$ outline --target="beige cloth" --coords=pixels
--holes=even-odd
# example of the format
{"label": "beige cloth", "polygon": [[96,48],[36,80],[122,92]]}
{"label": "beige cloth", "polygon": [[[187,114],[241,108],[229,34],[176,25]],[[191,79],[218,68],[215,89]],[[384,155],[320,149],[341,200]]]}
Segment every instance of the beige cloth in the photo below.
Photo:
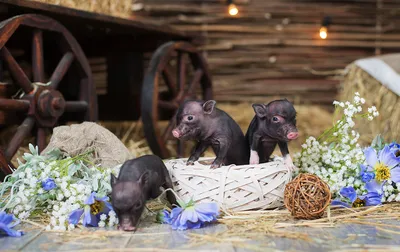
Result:
{"label": "beige cloth", "polygon": [[394,54],[387,54],[379,56],[356,60],[355,63],[356,65],[365,71],[378,81],[384,86],[400,97],[400,53]]}
{"label": "beige cloth", "polygon": [[114,134],[107,129],[93,122],[84,122],[80,124],[73,124],[69,126],[60,126],[53,129],[53,133],[48,146],[41,152],[44,154],[56,148],[60,149],[64,153],[72,157],[86,152],[91,149],[94,149],[94,154],[90,156],[90,161],[105,167],[110,168],[123,163],[124,162],[129,159],[134,158],[134,156]]}

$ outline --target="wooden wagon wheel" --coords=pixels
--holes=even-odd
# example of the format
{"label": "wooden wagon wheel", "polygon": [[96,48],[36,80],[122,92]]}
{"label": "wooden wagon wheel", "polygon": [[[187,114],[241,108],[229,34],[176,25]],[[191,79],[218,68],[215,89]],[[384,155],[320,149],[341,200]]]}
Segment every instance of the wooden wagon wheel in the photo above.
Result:
{"label": "wooden wagon wheel", "polygon": [[[171,154],[166,145],[168,140],[174,140],[172,134],[172,130],[175,125],[175,114],[179,106],[187,99],[200,99],[205,100],[212,99],[212,83],[208,68],[205,60],[195,47],[186,42],[169,42],[162,45],[156,50],[151,59],[149,68],[145,76],[141,96],[141,115],[144,127],[144,134],[153,153],[163,158],[170,158]],[[183,142],[177,140],[177,156],[182,157],[184,153]],[[169,125],[163,130],[160,129],[159,118],[169,119]],[[200,98],[197,95],[196,89],[201,89]],[[174,77],[173,70],[174,66],[176,74]]]}
{"label": "wooden wagon wheel", "polygon": [[[0,154],[0,165],[10,161],[21,145],[24,139],[33,132],[39,151],[43,150],[46,144],[46,130],[55,127],[64,113],[69,112],[79,115],[80,121],[97,121],[97,98],[95,93],[90,66],[79,44],[67,29],[55,20],[41,15],[28,14],[14,17],[0,22],[0,59],[6,69],[7,67],[12,83],[0,83],[0,125],[6,125],[10,123],[5,114],[18,114],[21,123],[5,150],[4,154]],[[25,34],[31,34],[32,40],[25,39],[30,43],[32,68],[31,74],[27,73],[8,49],[15,42],[12,37],[17,35],[20,29]],[[47,75],[45,69],[45,56],[51,56],[52,53],[46,54],[46,49],[43,45],[48,33],[52,39],[49,43],[56,46],[61,58],[51,72]],[[18,87],[23,94],[16,98],[5,95],[11,89]],[[59,90],[75,90],[74,95],[67,94],[68,98]],[[11,173],[10,168],[2,166],[3,173]],[[69,76],[68,82],[62,81]],[[47,82],[50,85],[42,85]],[[73,70],[73,74],[69,73]]]}

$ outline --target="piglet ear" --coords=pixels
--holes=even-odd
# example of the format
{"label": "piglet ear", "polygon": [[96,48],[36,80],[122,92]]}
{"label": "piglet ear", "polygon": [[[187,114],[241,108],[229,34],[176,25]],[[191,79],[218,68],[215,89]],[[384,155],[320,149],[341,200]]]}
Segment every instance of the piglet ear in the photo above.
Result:
{"label": "piglet ear", "polygon": [[257,117],[262,118],[266,117],[267,115],[267,110],[265,105],[263,104],[253,104],[252,106],[257,116]]}
{"label": "piglet ear", "polygon": [[145,186],[148,183],[149,179],[149,172],[147,171],[143,173],[140,177],[138,181],[141,186]]}
{"label": "piglet ear", "polygon": [[215,100],[210,100],[206,101],[203,105],[203,112],[206,114],[211,114],[215,106],[216,102]]}
{"label": "piglet ear", "polygon": [[110,183],[112,187],[116,184],[118,180],[114,175],[114,174],[111,173],[111,176]]}

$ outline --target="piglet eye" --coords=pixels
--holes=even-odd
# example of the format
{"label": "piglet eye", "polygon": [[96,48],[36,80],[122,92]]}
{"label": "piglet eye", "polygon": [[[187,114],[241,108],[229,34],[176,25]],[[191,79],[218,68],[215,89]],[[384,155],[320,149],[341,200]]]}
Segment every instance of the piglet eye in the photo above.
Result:
{"label": "piglet eye", "polygon": [[139,202],[134,205],[134,209],[139,209],[141,207],[141,203]]}
{"label": "piglet eye", "polygon": [[193,120],[193,116],[189,116],[187,117],[188,121],[189,121]]}
{"label": "piglet eye", "polygon": [[279,118],[275,116],[271,119],[275,122],[278,122],[279,120]]}

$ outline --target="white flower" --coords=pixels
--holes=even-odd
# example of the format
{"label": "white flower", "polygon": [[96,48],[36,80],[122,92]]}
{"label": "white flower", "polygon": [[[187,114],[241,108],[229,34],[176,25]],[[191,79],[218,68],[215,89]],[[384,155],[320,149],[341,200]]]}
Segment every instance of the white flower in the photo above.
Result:
{"label": "white flower", "polygon": [[98,226],[101,228],[105,227],[105,222],[103,221],[99,221]]}
{"label": "white flower", "polygon": [[363,105],[365,103],[365,99],[363,98],[360,99],[360,100]]}
{"label": "white flower", "polygon": [[63,200],[64,196],[61,192],[57,194],[57,200],[59,201]]}
{"label": "white flower", "polygon": [[115,211],[111,210],[110,210],[108,214],[110,217],[113,216],[115,217],[116,215]]}
{"label": "white flower", "polygon": [[372,121],[373,120],[373,116],[368,116],[368,120]]}
{"label": "white flower", "polygon": [[107,219],[107,215],[105,214],[101,214],[100,216],[100,220],[105,221]]}

